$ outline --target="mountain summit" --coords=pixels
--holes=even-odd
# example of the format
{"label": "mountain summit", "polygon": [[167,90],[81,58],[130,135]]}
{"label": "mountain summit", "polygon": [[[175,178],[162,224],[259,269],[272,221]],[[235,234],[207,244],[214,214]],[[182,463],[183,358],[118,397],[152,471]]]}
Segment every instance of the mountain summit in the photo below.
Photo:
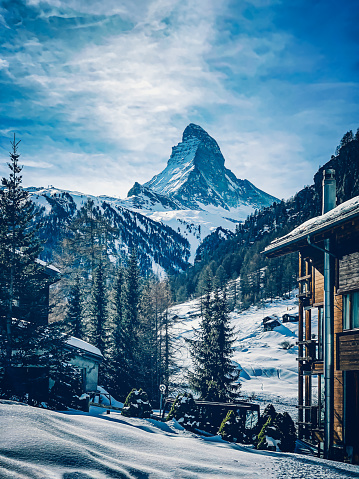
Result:
{"label": "mountain summit", "polygon": [[[270,205],[276,198],[260,190],[247,180],[238,179],[231,171],[224,166],[225,160],[217,143],[204,129],[197,125],[190,123],[184,131],[181,142],[172,148],[172,153],[164,170],[142,186],[147,190],[168,198],[184,209],[205,210],[210,206],[218,207],[228,210],[246,205],[255,209]],[[134,195],[138,187],[130,189],[129,196]]]}

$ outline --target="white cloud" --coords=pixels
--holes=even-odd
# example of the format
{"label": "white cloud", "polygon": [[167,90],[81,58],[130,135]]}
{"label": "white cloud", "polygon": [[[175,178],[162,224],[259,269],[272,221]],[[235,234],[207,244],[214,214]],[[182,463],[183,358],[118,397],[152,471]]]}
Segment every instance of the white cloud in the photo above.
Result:
{"label": "white cloud", "polygon": [[[145,182],[164,167],[173,145],[180,141],[183,128],[190,122],[198,123],[217,139],[226,159],[226,164],[238,177],[247,178],[260,187],[277,196],[289,196],[304,184],[309,183],[317,166],[308,155],[309,150],[317,161],[326,138],[318,139],[318,134],[326,128],[340,129],[343,122],[342,113],[346,99],[337,97],[342,84],[308,86],[285,80],[285,71],[294,72],[299,58],[287,54],[295,40],[291,34],[271,29],[271,17],[261,15],[260,28],[252,30],[258,23],[242,14],[249,3],[258,9],[275,4],[280,0],[252,0],[233,7],[228,0],[139,0],[135,1],[98,0],[27,0],[50,25],[53,16],[69,19],[80,15],[85,19],[78,30],[75,22],[68,27],[75,40],[70,44],[66,39],[67,30],[58,30],[53,38],[29,34],[28,39],[19,38],[19,49],[0,60],[0,66],[8,69],[19,91],[32,91],[34,95],[28,95],[26,114],[42,121],[46,136],[43,149],[31,160],[45,162],[61,187],[124,196],[135,181]],[[128,23],[116,33],[106,34],[105,22],[101,32],[94,33],[88,26],[103,22],[101,15],[108,17],[118,15]],[[31,167],[31,182],[40,186],[38,182],[53,183],[44,172]],[[300,60],[299,71],[312,71],[315,55]],[[228,26],[234,19],[237,25],[235,35]],[[351,83],[347,96],[356,87]],[[39,135],[39,149],[43,142]]]}
{"label": "white cloud", "polygon": [[7,60],[0,58],[0,70],[2,69],[7,70],[9,66],[9,62]]}

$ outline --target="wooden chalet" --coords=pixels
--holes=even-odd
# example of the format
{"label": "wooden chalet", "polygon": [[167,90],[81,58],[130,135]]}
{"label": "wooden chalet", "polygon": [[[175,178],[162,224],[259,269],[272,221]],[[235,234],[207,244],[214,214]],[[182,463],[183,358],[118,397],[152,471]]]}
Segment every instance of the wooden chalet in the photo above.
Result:
{"label": "wooden chalet", "polygon": [[328,170],[324,172],[323,187],[323,214],[304,223],[285,236],[275,240],[265,249],[264,254],[269,257],[276,257],[297,251],[299,252],[299,277],[298,362],[298,428],[299,438],[306,439],[317,443],[322,448],[324,457],[331,459],[345,459],[354,463],[359,463],[359,196],[335,207],[335,179],[333,170]]}
{"label": "wooden chalet", "polygon": [[265,317],[262,322],[263,323],[263,327],[264,331],[272,331],[277,327],[281,325],[281,323],[278,317],[270,316]]}

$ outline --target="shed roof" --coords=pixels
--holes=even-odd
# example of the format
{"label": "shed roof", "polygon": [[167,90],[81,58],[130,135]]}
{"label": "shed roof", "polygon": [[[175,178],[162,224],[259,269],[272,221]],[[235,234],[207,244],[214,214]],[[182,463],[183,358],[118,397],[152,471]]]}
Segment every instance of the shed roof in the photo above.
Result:
{"label": "shed roof", "polygon": [[98,357],[102,359],[103,356],[101,352],[98,348],[91,344],[87,342],[75,337],[70,337],[66,342],[68,345],[74,348],[79,349]]}
{"label": "shed roof", "polygon": [[359,196],[356,196],[324,214],[313,218],[303,223],[288,234],[274,240],[265,248],[264,253],[266,256],[273,257],[288,253],[299,249],[301,245],[305,245],[308,236],[312,237],[319,234],[324,234],[339,226],[356,218],[359,218]]}

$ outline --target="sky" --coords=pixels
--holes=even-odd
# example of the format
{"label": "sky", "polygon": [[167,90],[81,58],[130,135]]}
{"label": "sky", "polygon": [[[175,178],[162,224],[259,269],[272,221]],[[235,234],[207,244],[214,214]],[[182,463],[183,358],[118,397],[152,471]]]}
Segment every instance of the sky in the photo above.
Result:
{"label": "sky", "polygon": [[359,128],[359,50],[359,2],[354,0],[152,0],[0,0],[0,176],[8,176],[7,163],[11,137],[21,138],[20,149],[24,186],[52,186],[97,195],[109,195],[124,198],[134,182],[145,183],[165,167],[173,146],[181,141],[183,131],[189,123],[198,124],[217,140],[227,164],[238,178],[250,180],[258,187],[279,198],[287,198],[312,181],[317,168],[329,160],[344,133]]}

